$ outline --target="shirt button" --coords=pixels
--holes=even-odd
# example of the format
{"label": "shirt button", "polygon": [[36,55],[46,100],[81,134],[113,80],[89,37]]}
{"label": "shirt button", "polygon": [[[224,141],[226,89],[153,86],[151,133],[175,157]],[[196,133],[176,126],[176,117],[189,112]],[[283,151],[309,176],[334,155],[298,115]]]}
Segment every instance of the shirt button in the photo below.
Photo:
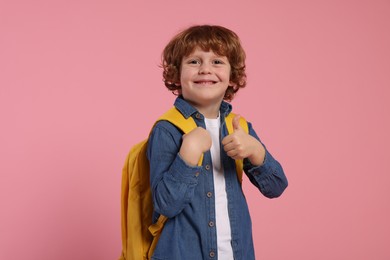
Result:
{"label": "shirt button", "polygon": [[211,221],[207,224],[211,227],[215,226],[214,225],[214,222],[212,221]]}
{"label": "shirt button", "polygon": [[205,167],[206,170],[210,170],[210,165],[207,164]]}
{"label": "shirt button", "polygon": [[209,256],[212,258],[216,257],[215,256],[215,252],[214,251],[210,251]]}
{"label": "shirt button", "polygon": [[195,117],[198,119],[202,118],[201,117],[200,113],[196,113]]}
{"label": "shirt button", "polygon": [[207,197],[210,198],[212,197],[212,192],[207,192]]}

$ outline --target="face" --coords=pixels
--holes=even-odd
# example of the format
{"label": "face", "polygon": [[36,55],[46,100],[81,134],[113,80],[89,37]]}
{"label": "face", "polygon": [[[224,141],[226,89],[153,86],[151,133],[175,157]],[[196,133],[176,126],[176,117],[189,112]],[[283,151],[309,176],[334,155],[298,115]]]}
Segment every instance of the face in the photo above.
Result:
{"label": "face", "polygon": [[200,110],[214,106],[218,109],[226,91],[229,85],[233,86],[230,81],[230,72],[231,68],[227,57],[218,55],[211,51],[204,51],[197,47],[191,54],[182,59],[180,81],[181,89],[181,93],[185,99],[198,109]]}

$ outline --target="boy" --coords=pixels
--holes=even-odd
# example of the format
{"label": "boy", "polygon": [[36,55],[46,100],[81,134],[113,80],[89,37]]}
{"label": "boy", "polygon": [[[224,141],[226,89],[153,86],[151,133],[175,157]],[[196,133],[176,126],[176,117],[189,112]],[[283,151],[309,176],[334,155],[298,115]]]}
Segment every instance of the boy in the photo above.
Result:
{"label": "boy", "polygon": [[[244,159],[244,170],[249,179],[264,196],[271,198],[280,196],[287,186],[287,180],[281,166],[271,155],[260,141],[249,122],[249,135],[239,126],[239,115],[233,119],[234,133],[229,135],[225,123],[225,118],[233,109],[227,101],[231,101],[238,90],[246,86],[245,55],[237,35],[228,29],[218,26],[203,25],[190,27],[174,37],[164,49],[162,57],[163,76],[166,87],[177,95],[175,106],[185,117],[193,117],[198,127],[184,136],[175,126],[166,121],[161,121],[155,125],[149,140],[147,156],[150,162],[151,187],[154,207],[153,222],[161,215],[168,217],[151,259],[187,260],[214,259],[243,259],[247,260],[255,259],[252,236],[250,215],[240,182],[237,177],[234,159]],[[204,155],[202,166],[197,165],[202,154]]]}

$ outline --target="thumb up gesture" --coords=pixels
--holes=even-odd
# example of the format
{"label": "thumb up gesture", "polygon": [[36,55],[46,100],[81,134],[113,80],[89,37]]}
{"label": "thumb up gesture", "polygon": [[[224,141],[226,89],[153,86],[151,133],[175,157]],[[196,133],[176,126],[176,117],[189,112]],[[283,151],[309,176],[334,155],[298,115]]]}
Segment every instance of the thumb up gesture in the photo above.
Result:
{"label": "thumb up gesture", "polygon": [[222,144],[227,155],[235,160],[240,159],[248,158],[252,164],[258,166],[262,165],[264,160],[265,154],[265,150],[263,146],[257,139],[250,135],[245,132],[242,128],[239,123],[240,119],[240,115],[236,115],[232,120],[233,128],[234,132],[225,137],[222,141]]}

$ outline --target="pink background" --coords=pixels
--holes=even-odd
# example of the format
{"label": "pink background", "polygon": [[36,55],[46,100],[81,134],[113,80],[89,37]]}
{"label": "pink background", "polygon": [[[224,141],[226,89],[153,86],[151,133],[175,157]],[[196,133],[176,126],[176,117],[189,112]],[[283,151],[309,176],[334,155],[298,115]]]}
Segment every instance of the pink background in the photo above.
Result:
{"label": "pink background", "polygon": [[252,216],[257,258],[269,260],[390,259],[390,168],[389,164],[390,128],[390,4],[389,0],[345,1],[221,1],[113,1],[103,0],[51,1],[3,0],[0,5],[0,175],[0,260],[26,259],[39,260],[116,259],[120,252],[120,192],[121,170],[126,155],[131,146],[145,137],[155,118],[172,105],[174,96],[166,90],[161,81],[160,54],[167,41],[180,30],[190,25],[209,23],[226,26],[239,34],[247,53],[248,85],[233,101],[234,108],[252,123],[270,150],[282,163],[291,184],[281,199],[271,200],[261,197],[245,178],[245,189]]}

